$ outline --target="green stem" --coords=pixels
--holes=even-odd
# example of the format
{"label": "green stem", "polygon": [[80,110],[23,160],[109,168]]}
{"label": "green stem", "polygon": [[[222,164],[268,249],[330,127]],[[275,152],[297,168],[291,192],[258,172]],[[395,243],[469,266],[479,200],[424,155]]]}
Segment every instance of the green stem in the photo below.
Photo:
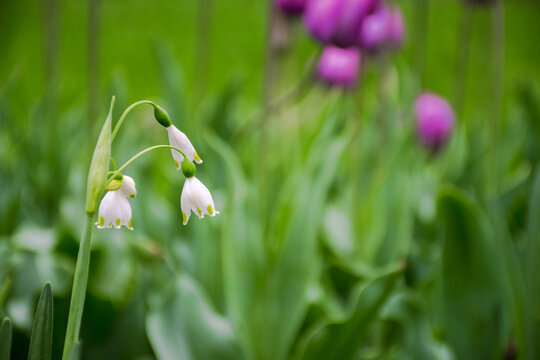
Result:
{"label": "green stem", "polygon": [[71,360],[75,345],[78,341],[84,303],[89,270],[90,255],[91,249],[91,239],[93,227],[93,217],[94,213],[87,213],[84,229],[81,238],[74,276],[67,327],[62,360]]}
{"label": "green stem", "polygon": [[157,106],[155,103],[149,100],[141,100],[130,105],[124,112],[121,116],[112,133],[111,138],[111,142],[115,140],[114,139],[120,128],[122,124],[129,112],[139,105],[144,104],[148,104],[153,106]]}
{"label": "green stem", "polygon": [[467,72],[467,68],[469,60],[470,45],[471,39],[472,17],[473,13],[472,12],[471,6],[463,6],[461,10],[461,15],[457,48],[457,57],[454,90],[455,109],[458,116],[463,116],[464,112],[464,103],[466,87]]}
{"label": "green stem", "polygon": [[417,0],[415,11],[415,41],[415,63],[418,86],[422,88],[424,79],[426,56],[426,46],[428,35],[429,0]]}
{"label": "green stem", "polygon": [[156,145],[143,150],[133,156],[127,161],[117,170],[113,172],[111,176],[107,179],[106,186],[107,186],[114,177],[121,173],[125,168],[138,158],[143,155],[151,151],[158,149],[166,148],[175,150],[181,153],[184,157],[185,158],[187,158],[186,154],[183,151],[176,147],[169,145]]}

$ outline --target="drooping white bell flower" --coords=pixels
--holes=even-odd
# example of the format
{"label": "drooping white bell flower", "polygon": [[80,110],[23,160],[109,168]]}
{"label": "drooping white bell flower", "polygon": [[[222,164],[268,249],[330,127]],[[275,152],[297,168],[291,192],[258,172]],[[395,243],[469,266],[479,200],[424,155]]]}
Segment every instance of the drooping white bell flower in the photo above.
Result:
{"label": "drooping white bell flower", "polygon": [[119,228],[123,225],[130,230],[133,230],[132,223],[132,213],[130,204],[128,198],[133,198],[136,194],[135,182],[130,176],[123,175],[121,186],[116,190],[108,191],[103,198],[99,207],[98,216],[97,227],[101,229],[114,227]]}
{"label": "drooping white bell flower", "polygon": [[186,225],[190,217],[192,210],[201,220],[205,215],[214,216],[220,213],[215,208],[213,199],[207,187],[199,180],[194,176],[186,178],[181,196],[181,207],[183,219],[183,224]]}
{"label": "drooping white bell flower", "polygon": [[[198,155],[190,141],[187,136],[173,125],[172,124],[166,128],[169,139],[170,145],[178,148],[184,152],[190,161],[194,161],[199,164],[203,162]],[[182,154],[175,150],[171,149],[172,156],[175,162],[177,169],[180,169],[181,164],[184,158]]]}

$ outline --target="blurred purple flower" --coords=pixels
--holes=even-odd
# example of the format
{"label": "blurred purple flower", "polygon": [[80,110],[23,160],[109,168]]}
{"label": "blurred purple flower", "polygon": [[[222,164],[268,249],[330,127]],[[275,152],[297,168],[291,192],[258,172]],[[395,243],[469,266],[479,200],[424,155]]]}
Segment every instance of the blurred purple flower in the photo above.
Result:
{"label": "blurred purple flower", "polygon": [[285,13],[289,15],[297,15],[301,14],[304,10],[307,0],[275,0],[275,2],[278,8]]}
{"label": "blurred purple flower", "polygon": [[405,30],[402,14],[400,8],[396,6],[390,7],[382,4],[371,14],[366,17],[363,22],[359,32],[359,42],[362,47],[371,52],[376,52],[386,47],[399,48],[403,42]]}
{"label": "blurred purple flower", "polygon": [[365,18],[359,31],[360,39],[360,45],[365,49],[372,52],[377,51],[384,47],[386,45],[389,38],[391,19],[391,15],[390,11],[386,5],[382,5],[373,13]]}
{"label": "blurred purple flower", "polygon": [[333,46],[326,46],[323,51],[318,63],[317,73],[320,80],[325,83],[331,85],[335,85],[350,88],[356,84],[360,62],[360,53],[358,49],[353,47],[345,49]]}
{"label": "blurred purple flower", "polygon": [[364,17],[371,13],[379,4],[380,0],[308,0],[305,11],[304,18],[306,26],[309,31],[315,38],[324,43],[330,43],[340,47],[344,48],[356,45],[357,39],[357,35]]}
{"label": "blurred purple flower", "polygon": [[416,100],[414,105],[417,121],[417,130],[420,141],[425,146],[435,152],[437,151],[447,142],[453,131],[455,119],[454,113],[449,103],[441,97],[432,93],[422,93]]}

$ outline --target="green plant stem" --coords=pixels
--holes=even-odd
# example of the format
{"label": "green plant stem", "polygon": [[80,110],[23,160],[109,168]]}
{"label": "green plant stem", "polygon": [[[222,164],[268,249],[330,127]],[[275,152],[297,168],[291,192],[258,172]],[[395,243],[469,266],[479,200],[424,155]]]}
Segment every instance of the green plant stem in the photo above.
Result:
{"label": "green plant stem", "polygon": [[197,81],[195,85],[195,90],[196,104],[198,105],[202,100],[207,90],[208,78],[210,64],[211,46],[212,44],[211,39],[213,4],[213,0],[199,0],[197,3],[196,31],[195,52],[195,63],[194,65]]}
{"label": "green plant stem", "polygon": [[100,30],[101,0],[88,0],[88,16],[87,39],[87,127],[90,132],[94,127],[94,123],[97,116],[97,105],[99,94],[99,52],[100,48],[99,44],[100,34]]}
{"label": "green plant stem", "polygon": [[154,150],[159,149],[166,148],[175,150],[179,152],[186,158],[187,158],[186,154],[183,151],[176,147],[169,145],[156,145],[143,150],[133,156],[127,161],[119,168],[115,171],[111,175],[106,182],[106,187],[110,182],[113,179],[124,170],[124,169],[138,158],[143,155]]}
{"label": "green plant stem", "polygon": [[259,124],[260,124],[259,160],[260,208],[261,221],[263,232],[264,242],[267,238],[267,229],[269,222],[268,215],[269,200],[267,197],[269,184],[268,175],[268,154],[267,152],[269,132],[269,121],[271,114],[271,109],[270,105],[274,90],[277,72],[278,58],[278,51],[273,40],[274,29],[276,25],[278,13],[275,8],[273,0],[267,0],[268,15],[267,20],[264,76],[263,83],[261,104],[262,110]]}
{"label": "green plant stem", "polygon": [[157,105],[153,102],[149,100],[141,100],[130,105],[124,112],[121,116],[114,129],[111,136],[111,142],[113,142],[115,137],[129,112],[135,108],[136,107],[142,104],[148,104],[153,106]]}
{"label": "green plant stem", "polygon": [[491,179],[490,196],[497,195],[498,189],[498,172],[497,168],[498,158],[498,153],[497,138],[498,138],[501,119],[503,86],[504,66],[504,23],[503,4],[502,0],[497,0],[493,6],[492,13],[492,21],[493,25],[492,34],[492,57],[493,61],[492,74],[493,78],[492,83],[492,104],[491,108],[493,112],[492,117],[492,123],[490,127],[490,140],[491,154],[489,178]]}
{"label": "green plant stem", "polygon": [[414,52],[416,73],[417,77],[418,85],[421,89],[423,86],[423,81],[425,69],[426,51],[426,46],[428,35],[429,0],[417,0],[415,8],[415,47]]}
{"label": "green plant stem", "polygon": [[89,269],[91,246],[91,239],[93,227],[93,220],[94,212],[86,214],[85,224],[81,238],[74,276],[71,299],[63,353],[62,359],[66,360],[70,359],[75,345],[79,338],[79,334],[87,285]]}
{"label": "green plant stem", "polygon": [[461,10],[460,19],[459,36],[457,46],[457,53],[456,70],[454,90],[454,97],[456,113],[460,116],[463,116],[464,107],[464,102],[466,87],[467,71],[470,49],[472,18],[473,13],[471,7],[472,6],[463,6]]}

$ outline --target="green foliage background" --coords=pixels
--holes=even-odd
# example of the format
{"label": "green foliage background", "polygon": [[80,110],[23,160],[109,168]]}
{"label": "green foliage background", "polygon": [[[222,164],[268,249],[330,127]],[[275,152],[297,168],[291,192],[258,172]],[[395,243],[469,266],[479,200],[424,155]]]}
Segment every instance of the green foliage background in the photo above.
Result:
{"label": "green foliage background", "polygon": [[[310,82],[310,64],[319,47],[296,21],[289,25],[289,46],[278,54],[271,99],[287,99],[274,107],[261,128],[268,12],[264,0],[94,1],[99,15],[94,26],[88,22],[92,2],[59,0],[0,2],[0,315],[10,317],[13,328],[12,359],[26,357],[39,291],[50,280],[54,298],[53,359],[61,356],[73,272],[84,215],[85,181],[93,147],[113,94],[116,98],[114,122],[129,104],[148,97],[166,108],[178,128],[186,132],[204,161],[196,174],[211,190],[221,215],[182,226],[179,200],[183,181],[166,151],[152,153],[125,171],[136,180],[138,195],[132,202],[134,231],[96,231],[82,332],[82,359],[446,359],[537,358],[540,353],[540,284],[538,280],[540,247],[540,48],[538,44],[540,5],[532,0],[504,1],[504,48],[501,103],[494,100],[492,23],[496,11],[489,7],[467,10],[461,1],[400,1],[409,28],[405,49],[389,58],[387,67],[364,57],[368,72],[358,91],[346,94]],[[457,128],[452,140],[441,154],[432,157],[416,143],[411,103],[423,88],[448,97],[457,108]],[[168,143],[165,131],[154,121],[151,109],[142,107],[131,114],[113,146],[113,157],[120,163],[147,146]],[[467,71],[460,71],[457,58],[467,46],[459,32],[468,14],[472,17]],[[297,97],[286,96],[303,79],[309,80]],[[427,26],[422,28],[422,7],[429,3]],[[95,51],[88,51],[88,41],[96,41]]]}

